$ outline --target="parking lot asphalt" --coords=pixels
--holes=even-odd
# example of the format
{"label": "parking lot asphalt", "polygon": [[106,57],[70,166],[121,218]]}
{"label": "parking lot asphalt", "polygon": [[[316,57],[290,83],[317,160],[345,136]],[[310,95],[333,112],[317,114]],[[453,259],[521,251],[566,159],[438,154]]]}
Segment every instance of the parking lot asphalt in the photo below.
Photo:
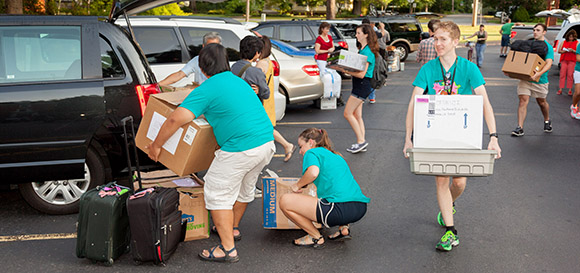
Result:
{"label": "parking lot asphalt", "polygon": [[[495,111],[503,158],[496,161],[494,175],[486,178],[469,178],[465,192],[456,203],[455,223],[462,243],[450,253],[436,252],[435,245],[445,231],[437,224],[436,217],[438,210],[433,177],[411,175],[408,161],[402,154],[406,110],[412,88],[411,83],[420,67],[414,62],[415,54],[410,55],[405,72],[390,73],[387,86],[377,91],[377,104],[364,104],[363,112],[369,145],[367,152],[352,155],[344,150],[355,141],[354,134],[342,115],[343,107],[333,110],[318,110],[308,103],[288,106],[286,115],[276,128],[288,139],[295,143],[300,131],[313,125],[327,129],[337,150],[343,154],[362,190],[371,200],[366,217],[352,226],[353,240],[340,243],[326,242],[326,248],[319,250],[293,246],[290,240],[304,235],[302,231],[266,230],[262,228],[262,200],[258,199],[250,204],[240,227],[244,238],[236,245],[242,260],[235,264],[218,264],[198,260],[197,253],[218,243],[216,236],[203,240],[182,243],[164,268],[149,264],[134,266],[129,253],[123,256],[111,267],[76,258],[74,235],[77,215],[53,216],[38,213],[27,205],[16,190],[0,190],[0,249],[3,272],[127,272],[273,272],[580,272],[580,185],[578,177],[580,132],[580,122],[569,117],[570,96],[556,94],[558,80],[555,66],[549,73],[550,91],[548,98],[554,130],[552,134],[544,134],[541,114],[535,102],[530,102],[525,128],[526,136],[519,138],[509,137],[516,124],[517,97],[516,92],[517,81],[506,77],[500,71],[504,59],[498,58],[499,46],[488,46],[482,70],[490,99]],[[301,156],[296,152],[290,162],[284,163],[280,157],[275,157],[267,167],[283,177],[299,177],[301,170]],[[346,99],[350,93],[350,81],[343,80],[343,95]],[[459,48],[459,55],[466,56],[466,48]],[[277,154],[284,154],[279,145]],[[489,139],[484,136],[484,148]],[[323,230],[326,235],[335,230]]]}

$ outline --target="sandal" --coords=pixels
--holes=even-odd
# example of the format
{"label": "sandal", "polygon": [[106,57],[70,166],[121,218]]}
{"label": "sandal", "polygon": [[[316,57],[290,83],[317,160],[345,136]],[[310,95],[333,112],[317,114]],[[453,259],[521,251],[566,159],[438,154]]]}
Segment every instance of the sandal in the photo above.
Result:
{"label": "sandal", "polygon": [[[233,230],[238,230],[236,231],[240,232],[237,236],[234,236],[234,241],[240,241],[242,239],[242,235],[240,231],[239,228],[240,227],[234,227]],[[211,228],[211,232],[219,235],[219,232],[218,234],[217,229],[215,225],[214,224]]]}
{"label": "sandal", "polygon": [[[343,228],[339,229],[338,233],[339,234],[333,237],[329,236],[328,237],[329,240],[338,241],[344,241],[352,239],[352,237],[350,233],[350,228],[348,224],[345,228]],[[348,233],[347,235],[343,235],[341,231],[345,229],[347,229]]]}
{"label": "sandal", "polygon": [[290,151],[290,152],[285,153],[285,155],[284,162],[288,162],[291,158],[293,154],[297,147],[295,146],[297,145],[291,144],[293,145]]}
{"label": "sandal", "polygon": [[[230,256],[231,252],[235,251],[237,249],[234,247],[227,251],[225,249],[222,244],[220,244],[216,246],[209,250],[209,256],[207,256],[203,255],[203,251],[198,254],[200,255],[198,255],[201,259],[205,261],[222,262],[232,263],[240,261],[239,260],[239,255],[234,256]],[[225,256],[223,257],[215,257],[214,252],[217,248],[219,248],[224,252]]]}
{"label": "sandal", "polygon": [[[312,247],[316,249],[323,248],[324,246],[324,242],[323,242],[319,244],[318,242],[323,239],[324,239],[322,235],[317,239],[314,238],[308,234],[308,235],[302,237],[298,239],[298,244],[295,239],[293,242],[294,245],[299,246],[308,247]],[[306,243],[306,238],[310,238],[312,241],[312,243]]]}

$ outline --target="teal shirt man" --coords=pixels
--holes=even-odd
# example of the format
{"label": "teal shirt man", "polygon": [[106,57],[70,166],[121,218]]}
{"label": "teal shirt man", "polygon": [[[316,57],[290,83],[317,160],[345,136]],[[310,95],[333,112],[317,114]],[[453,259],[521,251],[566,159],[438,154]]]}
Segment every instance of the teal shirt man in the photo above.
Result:
{"label": "teal shirt man", "polygon": [[366,72],[365,77],[370,78],[374,77],[373,76],[374,69],[375,65],[375,55],[371,50],[367,44],[363,49],[359,50],[359,54],[367,56],[367,61],[369,64]]}
{"label": "teal shirt man", "polygon": [[223,151],[230,152],[240,152],[255,148],[273,140],[273,127],[259,99],[253,90],[244,80],[228,71],[213,75],[201,85],[192,91],[180,106],[192,112],[197,117],[204,115],[208,122],[213,127],[213,131],[217,141]]}
{"label": "teal shirt man", "polygon": [[325,199],[329,202],[337,203],[338,202],[358,202],[369,203],[370,199],[363,194],[360,187],[354,178],[346,161],[339,155],[334,153],[323,147],[309,149],[304,155],[303,164],[303,175],[310,166],[317,166],[319,169],[319,175],[313,182],[317,188],[317,196],[321,199]]}
{"label": "teal shirt man", "polygon": [[[485,81],[480,71],[475,64],[462,57],[457,57],[456,62],[452,65],[448,71],[444,71],[438,56],[436,59],[430,61],[423,65],[412,84],[414,86],[427,90],[427,94],[434,95],[471,95],[473,89],[485,84]],[[445,78],[447,78],[448,84],[453,81],[452,89],[450,88],[449,92],[445,91]]]}
{"label": "teal shirt man", "polygon": [[[575,71],[576,71],[580,72],[580,62],[577,61],[575,67]],[[576,50],[576,58],[579,54],[580,56],[580,43],[579,43]]]}

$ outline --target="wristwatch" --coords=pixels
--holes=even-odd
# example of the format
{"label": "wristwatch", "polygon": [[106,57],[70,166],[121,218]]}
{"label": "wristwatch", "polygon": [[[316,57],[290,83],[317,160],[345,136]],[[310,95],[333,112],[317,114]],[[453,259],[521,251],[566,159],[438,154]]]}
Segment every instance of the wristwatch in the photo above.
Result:
{"label": "wristwatch", "polygon": [[497,133],[491,133],[489,136],[491,137],[489,138],[494,137],[499,138]]}

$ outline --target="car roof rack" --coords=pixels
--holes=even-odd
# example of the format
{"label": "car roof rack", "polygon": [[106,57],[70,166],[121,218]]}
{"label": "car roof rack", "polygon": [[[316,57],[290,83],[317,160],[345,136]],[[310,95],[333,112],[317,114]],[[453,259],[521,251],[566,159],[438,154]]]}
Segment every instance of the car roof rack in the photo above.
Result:
{"label": "car roof rack", "polygon": [[233,24],[242,25],[242,23],[232,18],[218,17],[196,16],[185,16],[165,15],[158,16],[129,16],[130,20],[135,20],[146,19],[148,20],[153,19],[157,19],[161,21],[191,20],[207,21],[216,22],[220,22],[228,24]]}

